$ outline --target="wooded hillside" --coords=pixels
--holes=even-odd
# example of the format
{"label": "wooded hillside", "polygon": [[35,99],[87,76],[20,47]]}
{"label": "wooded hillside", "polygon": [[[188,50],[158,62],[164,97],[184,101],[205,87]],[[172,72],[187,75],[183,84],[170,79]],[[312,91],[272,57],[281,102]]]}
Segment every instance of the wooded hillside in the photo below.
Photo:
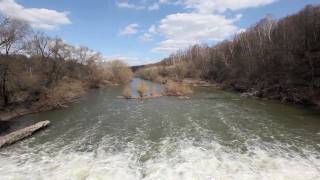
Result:
{"label": "wooded hillside", "polygon": [[191,47],[186,50],[177,52],[165,59],[159,64],[150,68],[141,69],[139,74],[143,77],[150,79],[162,78],[167,77],[173,79],[180,80],[184,78],[198,78],[222,84],[224,88],[244,92],[252,92],[255,96],[263,97],[301,104],[315,104],[320,103],[320,5],[314,6],[309,5],[298,13],[279,20],[269,17],[263,19],[244,32],[236,35],[233,39],[222,42],[212,47],[205,45],[196,45]]}

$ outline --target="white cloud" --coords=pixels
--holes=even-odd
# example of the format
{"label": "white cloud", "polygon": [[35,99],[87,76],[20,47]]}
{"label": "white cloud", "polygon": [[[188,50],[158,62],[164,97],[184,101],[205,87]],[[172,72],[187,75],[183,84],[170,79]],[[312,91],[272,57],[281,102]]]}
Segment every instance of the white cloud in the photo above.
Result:
{"label": "white cloud", "polygon": [[151,5],[148,7],[148,10],[152,11],[153,10],[159,10],[160,6],[158,3],[155,3]]}
{"label": "white cloud", "polygon": [[233,35],[245,31],[235,25],[235,22],[241,19],[242,15],[237,15],[233,18],[228,18],[224,15],[228,10],[232,11],[236,11],[241,9],[254,8],[270,4],[278,0],[148,0],[132,1],[137,4],[130,4],[128,0],[121,0],[125,3],[124,7],[131,8],[140,7],[139,9],[155,10],[159,9],[161,5],[178,5],[184,8],[187,12],[168,15],[160,21],[160,25],[158,26],[153,25],[138,38],[142,41],[152,41],[157,33],[158,34],[163,36],[164,40],[157,45],[159,46],[151,50],[154,52],[164,52],[169,53],[174,52],[180,49],[183,49],[195,44],[221,41],[232,36]]}
{"label": "white cloud", "polygon": [[159,0],[159,3],[167,3],[171,0]]}
{"label": "white cloud", "polygon": [[169,53],[174,52],[180,49],[183,49],[195,44],[216,41],[221,41],[235,34],[243,31],[243,29],[239,29],[235,24],[235,22],[241,19],[242,15],[238,14],[235,18],[227,18],[222,14],[227,10],[233,11],[241,9],[257,7],[269,4],[278,0],[159,0],[159,4],[170,4],[181,5],[187,9],[191,9],[192,11],[188,13],[178,13],[169,15],[162,19],[157,30],[166,39],[159,43],[158,47],[151,50],[154,52],[165,52]]}
{"label": "white cloud", "polygon": [[134,23],[135,24],[130,24],[124,28],[125,29],[120,30],[119,35],[129,35],[136,34],[138,31],[139,25]]}
{"label": "white cloud", "polygon": [[148,30],[149,33],[156,33],[157,29],[156,31],[156,26],[155,25],[151,25]]}
{"label": "white cloud", "polygon": [[141,57],[131,56],[123,55],[117,54],[119,55],[115,54],[117,55],[112,55],[105,57],[105,58],[104,62],[105,61],[120,60],[126,63],[131,66],[146,64],[152,63],[157,61],[147,57],[139,58]]}
{"label": "white cloud", "polygon": [[68,24],[72,23],[71,22],[67,16],[68,13],[64,12],[60,12],[53,10],[41,8],[26,8],[12,0],[0,0],[0,12],[5,16],[7,16],[18,19],[23,20],[29,23],[33,28],[40,29],[46,29],[50,30],[55,29],[62,25]]}
{"label": "white cloud", "polygon": [[146,9],[150,11],[159,10],[160,6],[160,4],[156,1],[152,3],[146,3],[149,1],[143,0],[139,3],[130,3],[129,0],[117,0],[116,3],[116,5],[120,8],[125,8],[129,9],[142,10]]}
{"label": "white cloud", "polygon": [[245,30],[247,29],[242,28],[240,29],[236,32],[236,34],[240,34],[247,31]]}
{"label": "white cloud", "polygon": [[127,0],[116,0],[116,4],[119,8],[123,8],[139,10],[148,10],[150,11],[159,10],[161,5],[165,4],[170,5],[179,5],[177,4],[183,5],[183,3],[181,3],[185,0],[143,0],[137,1],[131,0],[133,1]]}
{"label": "white cloud", "polygon": [[180,49],[186,48],[191,45],[198,43],[206,42],[211,41],[220,41],[225,39],[236,33],[239,29],[233,23],[241,18],[240,14],[233,19],[228,19],[222,15],[209,14],[187,13],[179,13],[175,14],[169,15],[161,21],[158,30],[166,39],[158,44],[160,45],[151,51],[158,52],[168,52],[168,53],[176,51]]}
{"label": "white cloud", "polygon": [[146,8],[144,6],[131,3],[129,3],[129,1],[124,0],[122,1],[116,1],[116,5],[120,8],[125,8],[132,9],[141,10]]}
{"label": "white cloud", "polygon": [[178,40],[168,39],[159,43],[159,46],[151,50],[153,52],[157,52],[172,53],[177,51],[181,49],[184,49],[192,45],[200,43],[199,41],[189,40]]}
{"label": "white cloud", "polygon": [[183,4],[183,1],[186,1],[184,0],[159,0],[159,4],[169,4],[176,5]]}
{"label": "white cloud", "polygon": [[148,30],[148,31],[144,33],[144,34],[139,37],[140,40],[144,42],[151,41],[153,40],[153,36],[157,33],[157,30],[155,25],[151,25]]}
{"label": "white cloud", "polygon": [[139,37],[140,40],[144,42],[152,41],[153,39],[153,38],[152,34],[149,33],[145,33]]}
{"label": "white cloud", "polygon": [[186,8],[190,8],[195,10],[195,12],[200,13],[206,13],[208,14],[218,12],[222,13],[229,9],[230,10],[236,10],[248,8],[263,6],[274,2],[277,0],[184,0],[183,4]]}

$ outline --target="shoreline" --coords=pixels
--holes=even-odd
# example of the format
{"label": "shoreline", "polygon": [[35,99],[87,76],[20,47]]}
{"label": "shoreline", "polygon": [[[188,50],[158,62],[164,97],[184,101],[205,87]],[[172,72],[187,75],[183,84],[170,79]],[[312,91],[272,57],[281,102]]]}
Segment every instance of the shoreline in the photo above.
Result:
{"label": "shoreline", "polygon": [[[17,118],[28,115],[43,112],[50,111],[61,108],[65,108],[68,107],[67,104],[77,102],[75,101],[83,96],[78,96],[64,102],[59,104],[60,105],[34,105],[30,108],[29,109],[24,107],[16,107],[14,110],[5,112],[0,111],[0,137],[2,137],[15,132],[19,131],[21,128],[17,129],[13,128],[14,126],[14,122]],[[21,127],[23,128],[27,127],[26,125],[25,127]]]}
{"label": "shoreline", "polygon": [[[46,99],[46,100],[37,101],[32,103],[31,107],[26,107],[22,105],[10,106],[5,109],[0,111],[0,140],[3,140],[3,138],[12,134],[15,134],[24,129],[35,126],[39,123],[44,122],[41,120],[37,120],[38,122],[34,124],[28,124],[16,129],[14,128],[15,120],[20,117],[32,114],[49,111],[55,110],[60,108],[64,108],[71,107],[68,105],[80,101],[78,100],[87,95],[91,91],[97,89],[102,89],[108,87],[115,87],[121,84],[111,83],[107,85],[102,85],[96,88],[87,88],[82,92],[73,92],[56,102],[51,102]],[[38,131],[36,130],[27,134],[23,139],[33,135],[33,132]],[[13,144],[12,142],[7,145]]]}
{"label": "shoreline", "polygon": [[98,87],[94,88],[84,88],[84,91],[74,92],[67,94],[66,95],[66,96],[61,99],[59,99],[63,101],[49,102],[48,103],[48,99],[37,101],[32,103],[31,107],[25,107],[22,105],[10,106],[3,110],[0,110],[0,122],[4,121],[9,122],[19,117],[27,115],[46,111],[50,111],[55,109],[69,107],[67,104],[73,103],[78,101],[81,98],[91,91],[97,89],[102,89],[108,87],[114,87],[119,85],[121,84],[111,83],[107,83],[109,84],[101,85],[101,83]]}
{"label": "shoreline", "polygon": [[36,102],[29,108],[28,108],[21,106],[11,107],[9,107],[14,109],[12,110],[10,110],[8,109],[4,111],[0,111],[0,121],[4,121],[9,122],[19,117],[31,114],[47,111],[53,110],[62,107],[69,107],[65,104],[73,103],[80,98],[83,97],[84,94],[80,95],[80,94],[76,96],[71,98],[65,99],[61,104],[61,102],[55,105],[51,104],[52,105],[45,104],[45,101],[40,102]]}
{"label": "shoreline", "polygon": [[[93,89],[88,89],[83,93],[75,94],[71,97],[67,97],[61,102],[54,104],[46,104],[46,101],[40,101],[36,102],[29,108],[21,106],[13,106],[3,111],[2,109],[0,112],[0,134],[2,133],[2,129],[1,124],[6,123],[10,124],[10,121],[23,116],[47,111],[56,110],[54,109],[69,107],[67,104],[77,102],[77,100],[84,96]],[[179,84],[195,87],[204,87],[213,88],[221,90],[228,92],[232,92],[240,94],[241,97],[246,98],[254,98],[262,100],[269,100],[276,101],[283,104],[303,106],[310,109],[315,110],[320,110],[320,102],[312,104],[302,104],[290,102],[283,101],[283,100],[271,97],[260,96],[260,92],[256,90],[252,91],[240,91],[233,88],[227,87],[222,84],[214,83],[207,81],[199,79],[186,78],[181,81],[173,81]],[[153,99],[162,97],[163,95],[157,96],[150,96],[142,98],[136,97],[126,98],[122,96],[116,97],[119,99],[138,99],[142,100],[147,99]],[[117,86],[116,84],[112,84],[111,87]],[[97,88],[99,89],[107,87],[107,86]]]}
{"label": "shoreline", "polygon": [[[274,101],[278,102],[282,104],[292,105],[300,107],[303,107],[312,110],[319,111],[320,109],[320,99],[315,99],[314,101],[307,103],[300,103],[292,101],[289,101],[287,98],[283,97],[277,97],[274,95],[269,95],[271,96],[265,95],[260,95],[264,93],[263,92],[252,88],[253,89],[242,89],[240,90],[231,86],[228,86],[224,84],[218,83],[213,83],[209,81],[198,79],[189,78],[185,78],[185,79],[178,81],[176,81],[172,79],[166,79],[166,81],[160,83],[164,84],[169,81],[173,81],[176,83],[193,87],[205,87],[212,88],[228,92],[231,92],[236,93],[240,95],[240,97],[247,98],[255,98],[261,100],[267,100]],[[139,78],[143,79],[142,77]]]}

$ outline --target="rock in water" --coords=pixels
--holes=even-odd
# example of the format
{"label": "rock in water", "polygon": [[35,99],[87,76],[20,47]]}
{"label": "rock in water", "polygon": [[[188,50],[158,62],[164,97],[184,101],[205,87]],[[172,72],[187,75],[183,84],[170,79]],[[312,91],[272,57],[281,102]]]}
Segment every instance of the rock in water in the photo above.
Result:
{"label": "rock in water", "polygon": [[47,121],[42,121],[35,124],[22,129],[16,131],[11,133],[4,136],[0,136],[0,148],[4,146],[12,144],[18,141],[30,136],[35,132],[43,128],[48,126],[50,123],[50,121],[46,120]]}

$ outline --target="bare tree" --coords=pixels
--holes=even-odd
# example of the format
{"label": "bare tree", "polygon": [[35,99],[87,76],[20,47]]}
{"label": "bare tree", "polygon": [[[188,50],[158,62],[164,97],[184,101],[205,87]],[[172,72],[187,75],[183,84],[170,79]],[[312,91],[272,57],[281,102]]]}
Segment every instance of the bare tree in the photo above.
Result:
{"label": "bare tree", "polygon": [[245,31],[237,35],[230,41],[225,41],[211,47],[200,45],[195,45],[183,51],[180,50],[162,61],[160,64],[167,67],[161,69],[168,69],[169,77],[180,72],[182,68],[176,68],[171,71],[173,66],[179,67],[183,65],[187,67],[187,77],[197,77],[199,73],[201,78],[215,81],[223,84],[231,89],[242,91],[258,91],[261,96],[267,96],[297,103],[303,103],[313,101],[311,97],[316,96],[320,93],[320,32],[320,5],[309,5],[298,13],[279,20],[276,20],[269,15]]}
{"label": "bare tree", "polygon": [[52,41],[50,37],[47,36],[42,33],[36,33],[26,44],[25,48],[27,52],[31,55],[35,56],[39,56],[43,59],[48,59],[50,56],[51,55],[50,50],[50,42]]}
{"label": "bare tree", "polygon": [[17,51],[21,50],[21,46],[25,37],[29,34],[31,30],[29,24],[24,21],[19,20],[10,18],[5,18],[1,24],[0,25],[0,44],[1,52],[3,52],[7,55],[9,55],[10,51],[15,50],[13,51]]}
{"label": "bare tree", "polygon": [[90,52],[89,48],[84,46],[79,46],[81,47],[75,48],[76,54],[76,58],[80,64],[86,64],[84,63],[88,60],[88,56],[90,56]]}

